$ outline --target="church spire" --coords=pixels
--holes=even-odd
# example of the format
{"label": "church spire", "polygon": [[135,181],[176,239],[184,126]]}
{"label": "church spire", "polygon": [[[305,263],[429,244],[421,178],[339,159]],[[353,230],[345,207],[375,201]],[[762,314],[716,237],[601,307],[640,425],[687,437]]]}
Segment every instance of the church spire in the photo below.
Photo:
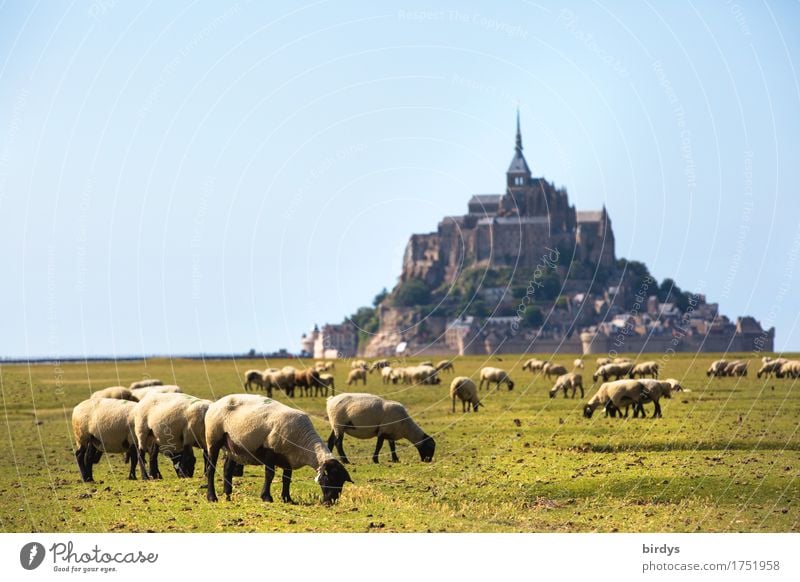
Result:
{"label": "church spire", "polygon": [[523,149],[520,122],[519,108],[517,108],[517,122],[515,148],[515,153],[507,172],[507,180],[508,186],[519,186],[526,185],[531,175],[529,168],[522,152]]}

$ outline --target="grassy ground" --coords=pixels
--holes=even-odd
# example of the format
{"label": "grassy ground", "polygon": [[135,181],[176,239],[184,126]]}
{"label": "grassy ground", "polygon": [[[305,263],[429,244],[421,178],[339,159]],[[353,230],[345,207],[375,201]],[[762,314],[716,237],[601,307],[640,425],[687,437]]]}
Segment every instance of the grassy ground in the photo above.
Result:
{"label": "grassy ground", "polygon": [[[678,378],[691,390],[663,403],[664,419],[606,419],[600,411],[590,421],[581,417],[582,399],[548,398],[549,381],[520,372],[518,358],[510,355],[488,363],[515,370],[516,390],[482,393],[485,405],[478,414],[451,414],[447,380],[440,387],[384,387],[376,375],[370,376],[367,388],[349,389],[380,394],[405,403],[418,423],[438,441],[434,463],[424,465],[408,442],[399,443],[400,464],[370,462],[374,442],[345,438],[354,485],[348,484],[337,506],[325,509],[311,468],[296,470],[293,494],[298,506],[262,503],[258,497],[264,470],[250,466],[235,484],[232,502],[206,503],[202,477],[179,480],[166,462],[162,462],[163,482],[129,481],[121,455],[105,455],[95,471],[96,484],[81,483],[74,460],[70,420],[71,408],[96,388],[129,383],[147,375],[180,384],[186,392],[210,398],[241,391],[239,378],[245,369],[267,367],[263,361],[218,361],[150,360],[146,362],[0,367],[2,427],[0,437],[0,530],[7,532],[45,531],[270,532],[409,532],[499,532],[800,531],[800,391],[793,380],[756,380],[757,360],[751,360],[751,378],[707,380],[704,372],[714,355],[675,356],[665,364],[666,376]],[[293,404],[310,413],[325,439],[330,431],[322,417],[325,398],[297,398]],[[467,357],[456,360],[456,373],[476,377],[483,358]],[[345,390],[346,365],[343,361],[335,373],[340,392]],[[590,377],[594,361],[587,358],[587,399],[593,392]],[[279,492],[279,480],[273,486],[273,495]],[[270,361],[276,367],[289,362]]]}

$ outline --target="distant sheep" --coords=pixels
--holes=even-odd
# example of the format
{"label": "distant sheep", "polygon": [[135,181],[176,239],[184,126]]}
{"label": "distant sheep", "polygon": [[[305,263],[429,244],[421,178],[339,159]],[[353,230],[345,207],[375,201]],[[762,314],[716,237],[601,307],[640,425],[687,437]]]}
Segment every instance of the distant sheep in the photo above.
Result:
{"label": "distant sheep", "polygon": [[295,389],[300,389],[299,394],[300,395],[310,396],[315,388],[319,388],[319,384],[320,372],[313,368],[295,372],[294,383]]}
{"label": "distant sheep", "polygon": [[452,361],[448,360],[443,360],[438,362],[435,367],[437,371],[442,373],[445,372],[454,372],[454,367]]}
{"label": "distant sheep", "polygon": [[360,368],[365,370],[368,369],[368,364],[365,360],[361,359],[357,360],[353,360],[351,363],[351,369],[358,369]]}
{"label": "distant sheep", "polygon": [[548,362],[535,358],[528,359],[523,365],[521,370],[525,371],[528,370],[533,373],[541,371]]}
{"label": "distant sheep", "polygon": [[578,358],[573,361],[573,367],[576,369],[584,369],[584,363],[582,359]]}
{"label": "distant sheep", "polygon": [[566,399],[568,396],[568,389],[572,389],[572,397],[575,398],[577,389],[580,389],[582,399],[584,396],[584,389],[582,381],[582,376],[579,374],[571,372],[558,377],[554,385],[549,392],[549,397],[554,398],[559,390],[563,390],[564,396]]}
{"label": "distant sheep", "polygon": [[328,396],[328,390],[331,389],[331,395],[335,395],[335,384],[334,377],[330,374],[324,373],[319,375],[318,384],[315,388],[314,392],[314,396],[323,395],[326,397]]}
{"label": "distant sheep", "polygon": [[315,364],[315,368],[320,372],[326,372],[335,371],[335,362],[317,361]]}
{"label": "distant sheep", "polygon": [[265,373],[259,370],[252,369],[246,371],[244,376],[245,380],[243,386],[246,391],[251,391],[254,385],[264,390],[269,390],[269,379],[265,374]]}
{"label": "distant sheep", "polygon": [[343,463],[349,462],[343,449],[343,439],[345,434],[361,439],[369,439],[377,437],[377,444],[372,457],[373,463],[378,463],[380,451],[384,441],[388,441],[393,462],[399,462],[395,444],[397,440],[406,439],[413,443],[417,449],[423,462],[431,462],[436,448],[434,439],[426,434],[411,418],[406,408],[398,402],[387,400],[375,395],[360,393],[346,393],[327,399],[327,414],[332,430],[328,442],[328,448],[332,449],[335,445],[340,458]]}
{"label": "distant sheep", "polygon": [[154,386],[158,386],[163,384],[163,382],[157,379],[148,379],[144,380],[138,381],[132,383],[129,387],[130,390],[136,390],[142,388]]}
{"label": "distant sheep", "polygon": [[800,377],[800,361],[790,360],[783,363],[779,368],[776,373],[776,378],[791,378],[795,379]]}
{"label": "distant sheep", "polygon": [[634,365],[630,372],[628,377],[632,378],[650,376],[657,379],[659,374],[659,366],[657,362],[653,361],[647,361]]}
{"label": "distant sheep", "polygon": [[128,388],[121,386],[113,386],[111,387],[105,388],[92,393],[90,397],[95,399],[100,398],[108,398],[132,401],[134,402],[138,402],[139,398]]}
{"label": "distant sheep", "polygon": [[594,410],[600,406],[604,406],[608,415],[612,411],[620,411],[625,406],[634,405],[639,406],[642,399],[642,395],[644,388],[642,381],[629,379],[602,383],[597,392],[588,402],[585,406],[583,413],[586,418],[591,418]]}
{"label": "distant sheep", "polygon": [[728,364],[728,361],[724,359],[720,359],[711,363],[709,368],[705,374],[709,377],[719,377],[725,375],[725,370]]}
{"label": "distant sheep", "polygon": [[481,405],[478,396],[478,391],[474,381],[467,377],[455,377],[450,386],[450,394],[452,401],[452,412],[455,413],[456,398],[460,399],[462,403],[462,412],[469,412],[470,405],[476,413]]}
{"label": "distant sheep", "polygon": [[610,363],[602,366],[596,370],[592,377],[593,381],[595,382],[601,379],[606,382],[612,377],[619,379],[629,375],[634,366],[632,363],[622,364]]}
{"label": "distant sheep", "polygon": [[373,362],[369,367],[369,372],[371,373],[374,371],[383,369],[390,366],[390,363],[388,359],[380,359]]}
{"label": "distant sheep", "polygon": [[361,380],[365,386],[367,382],[367,370],[364,368],[355,368],[350,371],[348,376],[347,383],[349,385],[357,384]]}
{"label": "distant sheep", "polygon": [[553,376],[560,376],[569,372],[564,366],[551,363],[547,363],[543,366],[542,370],[545,376],[549,379]]}
{"label": "distant sheep", "polygon": [[435,367],[425,364],[421,364],[406,369],[406,373],[412,384],[419,385],[435,385],[440,383],[441,381],[438,376],[438,372]]}
{"label": "distant sheep", "polygon": [[509,391],[513,390],[514,383],[509,376],[506,371],[495,367],[485,367],[481,369],[480,376],[479,389],[482,390],[485,382],[487,389],[491,389],[491,385],[492,383],[496,384],[496,389],[499,390],[500,384],[505,383],[507,386]]}
{"label": "distant sheep", "polygon": [[777,373],[780,369],[782,365],[789,361],[785,358],[777,358],[773,359],[766,357],[761,359],[763,364],[757,373],[757,378],[764,376],[768,378]]}
{"label": "distant sheep", "polygon": [[598,368],[605,365],[612,363],[612,359],[607,357],[600,357],[602,358],[597,358],[596,363],[598,367]]}
{"label": "distant sheep", "polygon": [[349,474],[339,461],[335,459],[315,429],[308,415],[274,400],[256,395],[233,394],[220,399],[210,405],[205,417],[205,432],[209,461],[206,496],[209,501],[216,502],[215,473],[220,450],[225,447],[228,456],[224,468],[224,494],[230,499],[234,474],[237,464],[265,465],[265,479],[261,494],[262,501],[272,502],[271,485],[277,468],[283,468],[281,499],[287,503],[294,503],[290,494],[293,470],[310,465],[317,473],[316,481],[321,486],[324,504],[331,504],[339,498],[345,482],[353,482]]}

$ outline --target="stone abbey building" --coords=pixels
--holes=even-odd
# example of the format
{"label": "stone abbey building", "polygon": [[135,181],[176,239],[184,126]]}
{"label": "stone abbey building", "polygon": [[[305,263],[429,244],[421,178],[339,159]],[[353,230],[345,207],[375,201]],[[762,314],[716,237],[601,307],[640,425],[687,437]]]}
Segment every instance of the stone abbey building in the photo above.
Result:
{"label": "stone abbey building", "polygon": [[[607,210],[580,211],[571,205],[566,191],[541,177],[533,176],[524,155],[518,113],[514,154],[505,176],[504,194],[475,194],[469,201],[466,215],[445,217],[433,233],[412,235],[405,251],[402,270],[397,287],[376,308],[377,330],[367,333],[350,322],[316,328],[303,338],[303,352],[315,357],[392,356],[401,349],[405,355],[437,355],[511,353],[587,353],[676,352],[772,352],[775,328],[765,331],[753,317],[741,317],[733,321],[719,314],[717,304],[707,303],[704,296],[659,287],[642,264],[616,258],[612,223]],[[419,302],[399,301],[404,287],[424,288]],[[545,295],[536,288],[540,274],[550,279],[550,293]],[[526,318],[535,310],[537,317]]]}

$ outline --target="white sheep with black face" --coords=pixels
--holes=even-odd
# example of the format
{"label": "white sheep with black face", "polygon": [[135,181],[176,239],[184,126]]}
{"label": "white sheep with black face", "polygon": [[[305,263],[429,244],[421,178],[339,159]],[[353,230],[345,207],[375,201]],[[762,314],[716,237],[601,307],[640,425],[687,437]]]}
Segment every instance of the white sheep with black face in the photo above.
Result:
{"label": "white sheep with black face", "polygon": [[584,396],[584,390],[582,377],[579,373],[569,372],[558,377],[554,385],[549,392],[550,398],[554,398],[559,390],[563,390],[564,398],[568,398],[568,390],[572,389],[572,397],[575,398],[578,389],[580,389],[582,399]]}
{"label": "white sheep with black face", "polygon": [[150,453],[149,478],[162,479],[157,460],[159,452],[163,453],[172,461],[178,477],[193,477],[196,459],[192,447],[206,451],[205,432],[205,414],[212,401],[197,398],[188,394],[172,393],[154,393],[142,401],[134,411],[134,429],[140,458],[144,459],[146,453]]}
{"label": "white sheep with black face", "polygon": [[455,377],[450,386],[450,394],[452,401],[452,412],[455,413],[456,398],[460,399],[462,403],[462,412],[468,412],[471,407],[476,413],[481,405],[478,395],[478,390],[473,380],[467,377]]}
{"label": "white sheep with black face", "polygon": [[342,464],[334,458],[306,414],[263,396],[244,394],[233,394],[220,399],[210,405],[205,417],[205,436],[208,449],[209,465],[207,473],[207,500],[217,501],[214,480],[220,450],[226,448],[228,456],[224,468],[224,493],[230,500],[233,478],[237,465],[265,465],[265,480],[261,495],[262,500],[272,502],[271,485],[277,467],[283,469],[281,498],[284,502],[293,503],[290,492],[293,470],[309,465],[318,472],[316,480],[322,489],[324,504],[330,504],[339,499],[345,481],[352,482],[349,474]]}
{"label": "white sheep with black face", "polygon": [[435,449],[435,441],[423,431],[410,416],[406,408],[401,403],[384,399],[378,396],[362,393],[345,393],[327,399],[327,416],[332,428],[328,441],[328,446],[331,450],[335,445],[340,458],[343,463],[349,462],[344,452],[342,443],[345,434],[361,439],[377,438],[376,448],[372,458],[373,462],[378,463],[378,456],[384,441],[388,441],[393,462],[399,461],[396,452],[395,441],[403,439],[409,440],[417,449],[423,462],[431,462]]}
{"label": "white sheep with black face", "polygon": [[643,378],[646,376],[651,376],[657,379],[659,374],[659,366],[657,362],[653,361],[646,361],[634,365],[629,374],[629,377],[633,379],[637,377]]}
{"label": "white sheep with black face", "polygon": [[[98,463],[103,453],[124,453],[126,460],[130,462],[129,479],[136,479],[137,450],[134,432],[134,421],[133,412],[138,404],[127,400],[104,398],[91,398],[79,403],[72,411],[72,426],[77,448],[75,454],[81,477],[84,482],[93,482],[93,465]],[[140,464],[142,477],[146,478],[143,461]]]}
{"label": "white sheep with black face", "polygon": [[602,383],[600,387],[595,395],[585,405],[583,413],[586,418],[590,418],[597,407],[602,406],[606,409],[606,414],[621,410],[625,406],[633,405],[638,406],[642,399],[644,388],[641,380],[634,380],[628,379]]}
{"label": "white sheep with black face", "polygon": [[514,384],[507,372],[502,369],[494,367],[485,367],[481,369],[480,375],[479,390],[482,390],[485,382],[488,389],[491,389],[491,384],[496,384],[496,387],[499,391],[500,384],[505,383],[507,386],[509,391],[513,390]]}

